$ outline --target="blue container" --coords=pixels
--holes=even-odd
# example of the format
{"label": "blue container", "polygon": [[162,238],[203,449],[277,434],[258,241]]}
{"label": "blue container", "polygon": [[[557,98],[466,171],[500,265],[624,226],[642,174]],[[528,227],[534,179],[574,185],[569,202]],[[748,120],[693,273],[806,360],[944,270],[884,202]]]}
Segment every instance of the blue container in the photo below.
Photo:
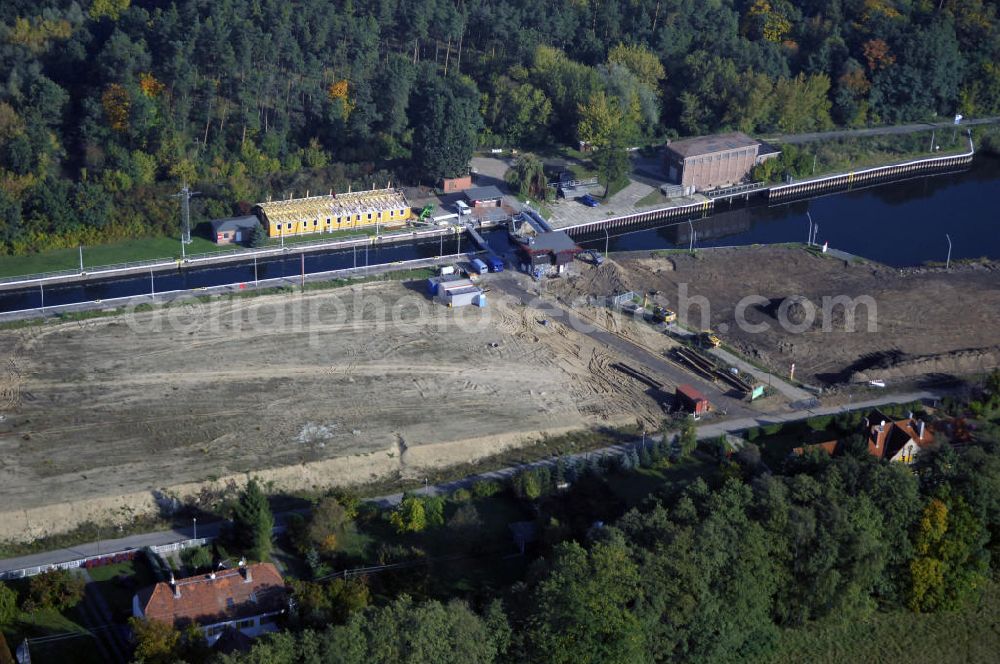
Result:
{"label": "blue container", "polygon": [[502,272],[504,269],[504,264],[503,260],[499,257],[495,255],[490,255],[488,258],[489,268],[490,272]]}

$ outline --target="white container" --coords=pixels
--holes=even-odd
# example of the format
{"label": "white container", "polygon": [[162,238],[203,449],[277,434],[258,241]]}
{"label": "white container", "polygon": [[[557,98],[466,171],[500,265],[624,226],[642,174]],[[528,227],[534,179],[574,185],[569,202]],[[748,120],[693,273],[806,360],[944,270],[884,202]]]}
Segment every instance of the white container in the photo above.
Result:
{"label": "white container", "polygon": [[439,274],[443,276],[446,275],[451,275],[455,273],[455,269],[454,266],[441,266],[439,270]]}

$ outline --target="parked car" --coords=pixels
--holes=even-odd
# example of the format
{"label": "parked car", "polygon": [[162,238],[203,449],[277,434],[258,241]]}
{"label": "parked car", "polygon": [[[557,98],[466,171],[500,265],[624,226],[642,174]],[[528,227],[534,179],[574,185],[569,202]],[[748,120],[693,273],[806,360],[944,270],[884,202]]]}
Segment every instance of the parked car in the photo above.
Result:
{"label": "parked car", "polygon": [[582,203],[590,207],[597,207],[600,205],[599,201],[589,194],[585,194],[578,199]]}

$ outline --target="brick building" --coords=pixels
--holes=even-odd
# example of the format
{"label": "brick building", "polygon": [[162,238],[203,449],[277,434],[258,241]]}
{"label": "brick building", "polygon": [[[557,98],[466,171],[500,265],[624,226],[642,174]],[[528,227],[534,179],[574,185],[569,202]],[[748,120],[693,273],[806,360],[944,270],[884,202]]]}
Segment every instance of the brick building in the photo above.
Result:
{"label": "brick building", "polygon": [[769,148],[761,152],[761,143],[740,132],[722,134],[674,141],[666,145],[666,169],[669,179],[683,187],[685,193],[708,190],[737,184],[748,178],[754,167],[761,161],[779,153]]}

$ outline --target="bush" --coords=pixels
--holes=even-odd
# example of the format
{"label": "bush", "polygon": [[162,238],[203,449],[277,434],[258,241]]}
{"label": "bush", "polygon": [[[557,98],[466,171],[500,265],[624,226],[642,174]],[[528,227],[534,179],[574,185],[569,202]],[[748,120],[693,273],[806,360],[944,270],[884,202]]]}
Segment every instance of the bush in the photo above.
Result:
{"label": "bush", "polygon": [[206,547],[199,546],[183,550],[180,556],[185,565],[190,568],[196,573],[211,568],[213,563],[211,551]]}
{"label": "bush", "polygon": [[748,430],[745,435],[747,440],[751,442],[755,440],[759,437],[761,432],[759,427],[755,427]]}
{"label": "bush", "polygon": [[473,496],[477,498],[486,498],[491,497],[501,492],[502,488],[499,482],[491,480],[481,480],[474,483],[472,489]]}
{"label": "bush", "polygon": [[828,428],[833,419],[832,415],[828,415],[824,416],[818,416],[807,419],[807,426],[814,431],[821,431]]}
{"label": "bush", "polygon": [[469,490],[464,488],[460,488],[453,492],[450,497],[450,500],[455,503],[465,503],[469,502],[472,498],[472,494]]}
{"label": "bush", "polygon": [[82,578],[65,570],[50,570],[32,577],[29,582],[28,598],[24,601],[24,609],[30,613],[40,609],[53,609],[61,611],[71,608],[80,602],[84,595],[84,582]]}
{"label": "bush", "polygon": [[781,432],[784,426],[782,423],[774,423],[776,424],[765,425],[762,429],[764,434],[769,436],[777,434]]}

